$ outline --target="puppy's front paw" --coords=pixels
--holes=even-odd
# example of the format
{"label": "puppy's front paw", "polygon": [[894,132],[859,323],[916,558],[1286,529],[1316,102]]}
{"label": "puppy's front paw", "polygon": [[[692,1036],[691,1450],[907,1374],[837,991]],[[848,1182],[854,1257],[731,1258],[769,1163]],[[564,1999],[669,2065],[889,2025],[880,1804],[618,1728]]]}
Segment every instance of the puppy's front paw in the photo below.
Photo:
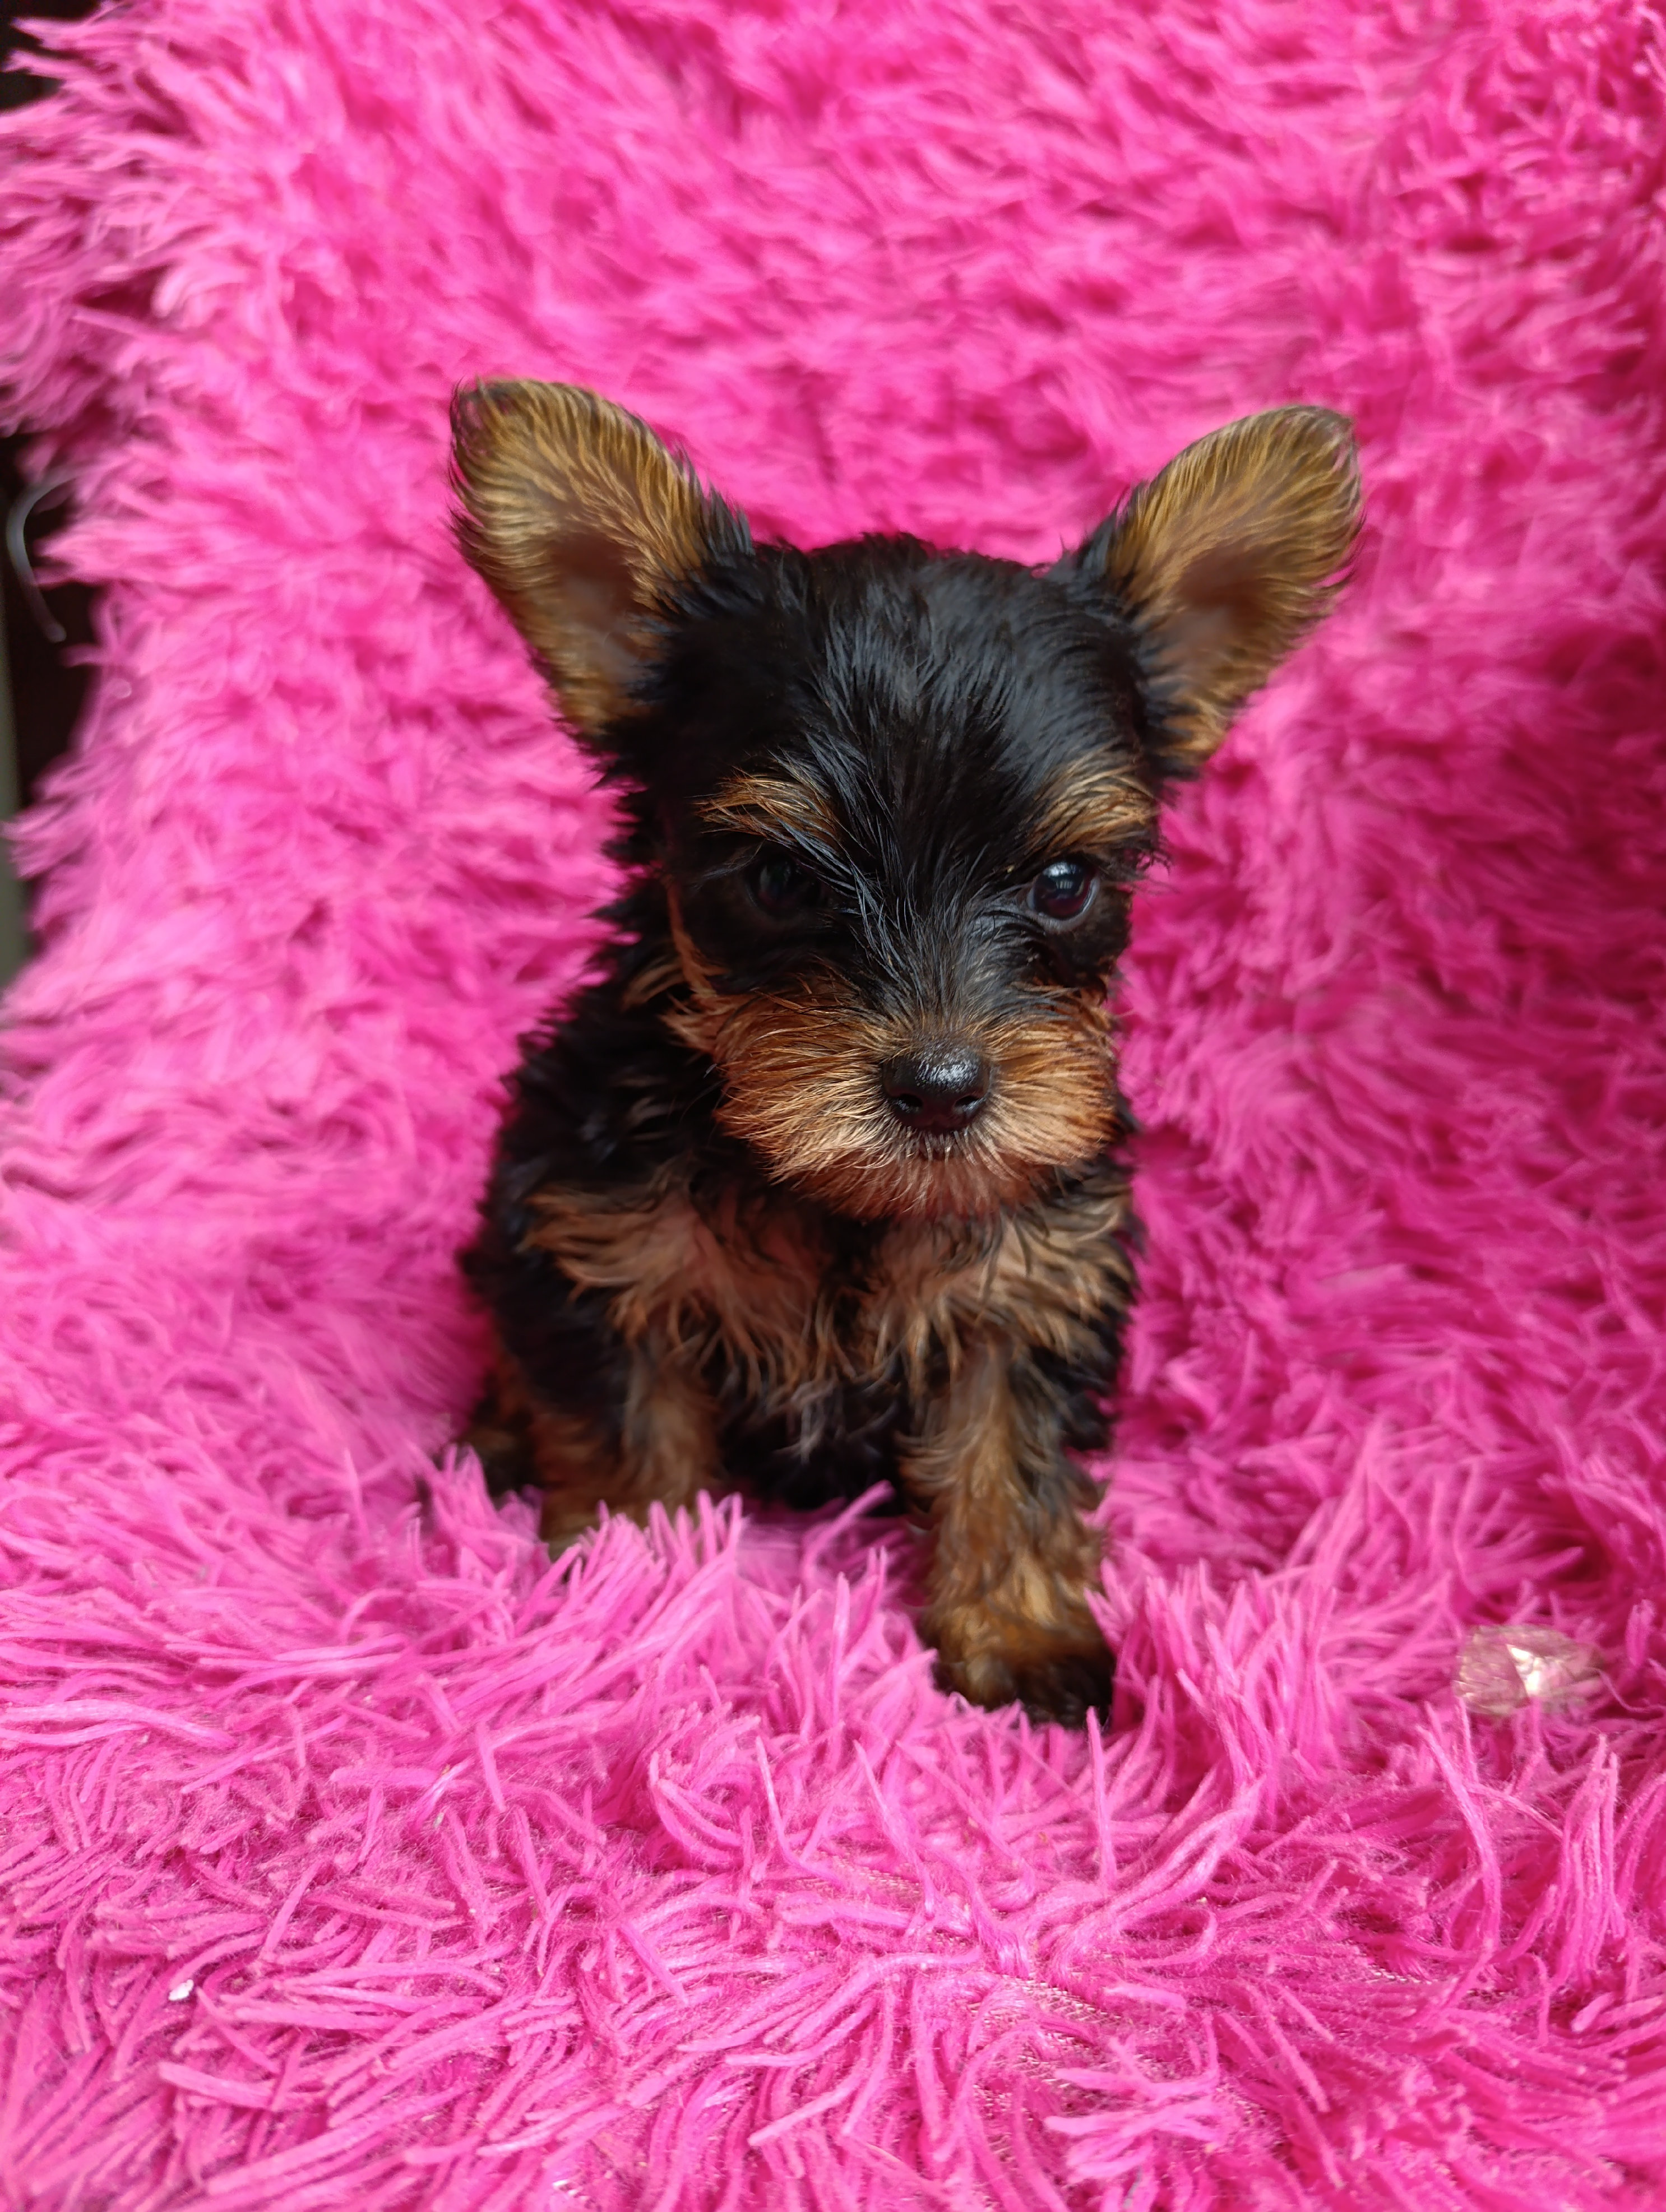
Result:
{"label": "puppy's front paw", "polygon": [[596,1528],[598,1520],[597,1501],[593,1496],[566,1490],[546,1491],[540,1509],[539,1536],[553,1558],[568,1551]]}
{"label": "puppy's front paw", "polygon": [[1090,1615],[1065,1633],[962,1613],[951,1620],[927,1626],[939,1649],[937,1676],[940,1687],[958,1692],[970,1702],[990,1710],[1018,1702],[1033,1719],[1081,1727],[1090,1709],[1103,1715],[1109,1712],[1114,1673],[1114,1657]]}

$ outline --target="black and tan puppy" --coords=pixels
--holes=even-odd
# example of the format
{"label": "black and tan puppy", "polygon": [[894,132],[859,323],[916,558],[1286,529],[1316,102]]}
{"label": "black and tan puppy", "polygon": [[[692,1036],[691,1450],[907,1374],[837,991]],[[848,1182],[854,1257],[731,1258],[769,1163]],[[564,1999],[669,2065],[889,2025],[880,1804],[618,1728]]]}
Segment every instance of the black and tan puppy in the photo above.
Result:
{"label": "black and tan puppy", "polygon": [[1115,1151],[1124,1124],[1105,1000],[1166,782],[1197,770],[1244,701],[1322,611],[1356,535],[1359,492],[1348,425],[1322,410],[1288,408],[1239,422],[1191,447],[1049,569],[876,537],[813,552],[763,544],[635,419],[583,390],[518,382],[467,392],[454,410],[464,547],[535,653],[569,723],[621,787],[626,887],[602,971],[526,1050],[468,1271],[496,1325],[496,1375],[474,1434],[495,1483],[541,1485],[545,1537],[560,1543],[589,1526],[599,1504],[635,1516],[734,1483],[806,1504],[891,1478],[935,1532],[925,1620],[944,1681],[976,1702],[1075,1720],[1108,1697],[1111,1661],[1088,1604],[1100,1547],[1083,1517],[1096,1492],[1074,1456],[1100,1449],[1130,1285],[1128,1184]]}

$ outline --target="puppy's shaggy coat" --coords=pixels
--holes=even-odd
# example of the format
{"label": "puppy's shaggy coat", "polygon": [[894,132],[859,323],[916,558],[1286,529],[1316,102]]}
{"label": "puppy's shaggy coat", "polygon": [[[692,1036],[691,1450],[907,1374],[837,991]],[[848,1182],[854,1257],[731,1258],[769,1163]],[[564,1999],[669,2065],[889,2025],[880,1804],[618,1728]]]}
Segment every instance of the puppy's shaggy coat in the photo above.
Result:
{"label": "puppy's shaggy coat", "polygon": [[1115,1149],[1126,1126],[1105,998],[1166,782],[1201,765],[1241,705],[1322,613],[1358,529],[1358,482],[1347,424],[1322,410],[1289,407],[1240,422],[1192,447],[1050,570],[878,537],[812,552],[763,544],[637,421],[587,391],[521,383],[463,394],[454,418],[464,545],[548,673],[560,707],[624,792],[619,854],[630,872],[604,971],[527,1050],[469,1270],[496,1324],[496,1377],[474,1436],[498,1482],[541,1485],[546,1537],[570,1540],[603,1504],[635,1516],[739,1480],[804,1502],[891,1479],[935,1528],[926,1629],[945,1681],[975,1700],[1073,1719],[1108,1696],[1110,1658],[1086,1600],[1099,1564],[1078,1455],[1100,1448],[1130,1284],[1128,1184]]}

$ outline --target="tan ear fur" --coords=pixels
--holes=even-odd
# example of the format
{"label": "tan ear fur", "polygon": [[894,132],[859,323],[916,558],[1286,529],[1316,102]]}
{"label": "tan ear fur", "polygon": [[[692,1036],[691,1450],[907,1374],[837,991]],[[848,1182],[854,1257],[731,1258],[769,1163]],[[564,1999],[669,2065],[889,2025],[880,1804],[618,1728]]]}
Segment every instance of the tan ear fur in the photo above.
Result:
{"label": "tan ear fur", "polygon": [[548,673],[570,721],[587,737],[634,710],[633,681],[651,647],[653,619],[678,589],[714,560],[749,550],[746,526],[635,417],[582,387],[521,381],[465,387],[453,398],[453,419],[455,480],[463,503],[457,526],[464,553],[496,594]]}
{"label": "tan ear fur", "polygon": [[1134,623],[1161,721],[1161,766],[1183,774],[1201,764],[1218,746],[1239,708],[1329,608],[1355,544],[1360,521],[1360,488],[1352,425],[1341,416],[1316,407],[1286,407],[1241,420],[1184,449],[1151,483],[1140,487],[1073,559],[1078,574],[1101,575]]}

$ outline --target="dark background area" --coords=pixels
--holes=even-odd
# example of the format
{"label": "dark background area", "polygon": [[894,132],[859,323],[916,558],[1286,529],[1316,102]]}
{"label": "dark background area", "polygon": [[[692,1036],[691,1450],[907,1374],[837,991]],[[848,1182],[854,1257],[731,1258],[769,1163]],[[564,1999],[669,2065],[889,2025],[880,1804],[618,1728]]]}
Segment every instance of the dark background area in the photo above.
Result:
{"label": "dark background area", "polygon": [[[69,748],[88,688],[90,671],[77,663],[76,648],[91,642],[94,593],[77,583],[48,586],[42,595],[51,618],[65,635],[60,641],[50,638],[23,589],[9,554],[0,553],[0,588],[3,592],[5,653],[0,659],[0,684],[9,690],[9,700],[0,699],[0,757],[9,741],[14,757],[0,765],[0,807],[15,781],[18,801],[27,805],[46,769]],[[94,0],[0,0],[0,58],[11,65],[0,76],[0,109],[13,109],[52,93],[52,79],[29,64],[40,52],[40,43],[19,27],[19,19],[76,20],[91,13]],[[9,517],[28,482],[26,434],[0,440],[0,513]],[[0,983],[17,963],[24,950],[15,886],[0,879]],[[67,518],[67,503],[43,503],[27,523],[25,543],[32,563],[48,555],[52,533]]]}

